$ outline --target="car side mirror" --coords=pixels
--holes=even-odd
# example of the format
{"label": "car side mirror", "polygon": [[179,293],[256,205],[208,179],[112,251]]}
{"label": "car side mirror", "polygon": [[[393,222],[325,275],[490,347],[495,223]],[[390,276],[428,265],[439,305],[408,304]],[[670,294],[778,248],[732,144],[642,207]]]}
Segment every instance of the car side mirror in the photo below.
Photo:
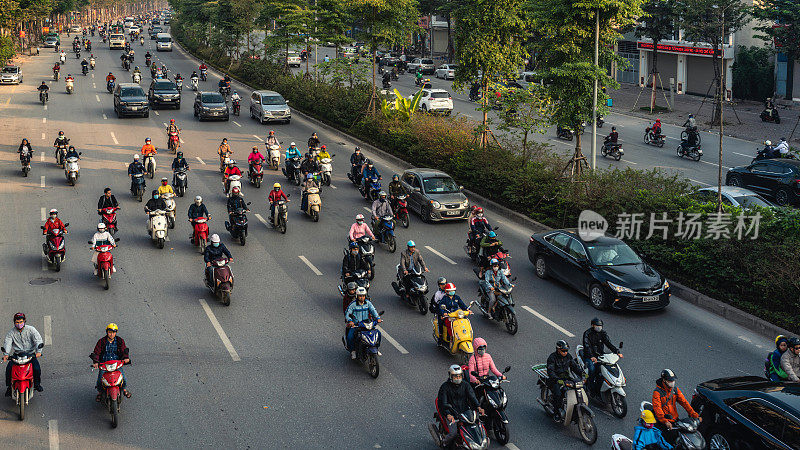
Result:
{"label": "car side mirror", "polygon": [[4,352],[5,353],[6,351],[4,347],[0,347],[0,351]]}
{"label": "car side mirror", "polygon": [[507,366],[503,371],[503,373],[506,373],[510,371],[511,370],[511,366]]}
{"label": "car side mirror", "polygon": [[40,343],[37,348],[38,349],[42,349],[44,347],[44,343]]}
{"label": "car side mirror", "polygon": [[64,225],[65,228],[69,226],[71,224],[68,222],[67,221]]}
{"label": "car side mirror", "polygon": [[289,102],[288,99],[287,101],[286,99],[285,104],[287,104],[288,106]]}
{"label": "car side mirror", "polygon": [[77,153],[80,155],[82,155],[82,152]]}
{"label": "car side mirror", "polygon": [[379,316],[383,316],[385,312],[386,311],[380,311],[379,314]]}
{"label": "car side mirror", "polygon": [[87,244],[91,244],[92,242],[93,241],[89,240],[88,239]]}
{"label": "car side mirror", "polygon": [[43,225],[39,227],[42,229],[43,231],[45,227]]}

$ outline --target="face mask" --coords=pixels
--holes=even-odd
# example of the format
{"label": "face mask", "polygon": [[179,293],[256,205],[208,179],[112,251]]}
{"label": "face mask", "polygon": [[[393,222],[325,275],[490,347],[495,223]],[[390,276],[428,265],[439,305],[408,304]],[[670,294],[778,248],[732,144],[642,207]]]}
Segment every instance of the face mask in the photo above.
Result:
{"label": "face mask", "polygon": [[666,384],[669,388],[673,388],[675,385],[675,381],[667,381]]}
{"label": "face mask", "polygon": [[486,349],[481,347],[477,349],[477,354],[481,356],[485,355]]}
{"label": "face mask", "polygon": [[386,199],[384,198],[380,198],[380,202],[383,203],[387,202],[386,201]]}
{"label": "face mask", "polygon": [[351,250],[351,254],[352,256],[356,256],[358,255],[358,251],[357,249],[352,251]]}
{"label": "face mask", "polygon": [[159,195],[155,195],[154,194],[153,199],[158,199],[159,197]]}
{"label": "face mask", "polygon": [[451,378],[451,382],[456,385],[462,384],[461,383],[464,377],[455,379]]}
{"label": "face mask", "polygon": [[357,222],[359,225],[364,223],[364,221],[362,220],[357,220]]}
{"label": "face mask", "polygon": [[598,332],[602,331],[603,326],[594,325],[593,327],[594,331]]}
{"label": "face mask", "polygon": [[446,291],[446,294],[451,297],[453,297],[455,293],[455,291]]}
{"label": "face mask", "polygon": [[649,429],[653,428],[654,424],[646,423],[645,422],[644,427]]}
{"label": "face mask", "polygon": [[212,243],[212,246],[217,247],[219,247],[220,243]]}
{"label": "face mask", "polygon": [[19,330],[22,330],[24,328],[25,324],[24,322],[22,323],[15,323],[15,327]]}

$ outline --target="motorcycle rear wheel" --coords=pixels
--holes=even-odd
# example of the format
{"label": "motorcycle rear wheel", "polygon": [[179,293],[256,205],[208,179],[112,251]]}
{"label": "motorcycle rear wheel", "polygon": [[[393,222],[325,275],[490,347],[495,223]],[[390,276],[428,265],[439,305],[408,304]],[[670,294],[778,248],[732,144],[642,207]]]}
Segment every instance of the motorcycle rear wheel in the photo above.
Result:
{"label": "motorcycle rear wheel", "polygon": [[104,290],[108,290],[109,288],[110,269],[104,269],[103,272],[103,276]]}
{"label": "motorcycle rear wheel", "polygon": [[164,244],[165,240],[164,238],[158,238],[156,242],[156,244],[157,248],[162,249],[164,248]]}
{"label": "motorcycle rear wheel", "polygon": [[278,225],[279,231],[283,234],[285,234],[287,229],[287,227],[286,220],[282,217],[280,218],[279,219]]}
{"label": "motorcycle rear wheel", "polygon": [[380,370],[378,359],[376,354],[369,354],[368,359],[368,367],[371,378],[378,378]]}
{"label": "motorcycle rear wheel", "polygon": [[59,272],[61,267],[61,257],[59,256],[55,256],[54,261],[54,267],[56,272]]}
{"label": "motorcycle rear wheel", "polygon": [[243,246],[246,244],[246,236],[243,234],[241,234],[239,238],[240,245]]}
{"label": "motorcycle rear wheel", "polygon": [[206,239],[201,239],[200,238],[198,247],[199,253],[203,254],[205,251],[207,243]]}
{"label": "motorcycle rear wheel", "polygon": [[110,407],[111,419],[111,427],[115,429],[118,425],[119,420],[118,417],[119,400],[112,400],[111,403]]}
{"label": "motorcycle rear wheel", "polygon": [[609,396],[610,403],[612,412],[615,416],[619,418],[623,418],[626,416],[628,407],[627,404],[626,397],[621,395],[616,392],[611,392]]}
{"label": "motorcycle rear wheel", "polygon": [[221,301],[224,306],[229,306],[231,301],[230,294],[230,292],[224,291],[221,294]]}
{"label": "motorcycle rear wheel", "polygon": [[408,228],[410,224],[409,216],[408,213],[404,213],[400,216],[399,220],[401,224],[404,228]]}
{"label": "motorcycle rear wheel", "polygon": [[421,315],[426,315],[428,309],[428,305],[426,305],[425,299],[423,295],[418,295],[416,298],[417,307]]}
{"label": "motorcycle rear wheel", "polygon": [[312,219],[314,222],[318,222],[320,217],[319,216],[319,212],[312,209],[311,214]]}
{"label": "motorcycle rear wheel", "polygon": [[390,253],[394,253],[396,250],[397,245],[396,244],[396,240],[394,236],[388,236],[387,239],[387,246]]}

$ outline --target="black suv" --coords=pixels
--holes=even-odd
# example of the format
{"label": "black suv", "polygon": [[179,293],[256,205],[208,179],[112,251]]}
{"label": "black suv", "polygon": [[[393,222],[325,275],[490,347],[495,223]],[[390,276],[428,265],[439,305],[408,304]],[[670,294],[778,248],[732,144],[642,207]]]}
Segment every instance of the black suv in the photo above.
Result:
{"label": "black suv", "polygon": [[181,97],[176,84],[172,81],[164,79],[156,79],[151,82],[148,93],[148,97],[151,107],[155,108],[157,106],[173,106],[177,109],[180,109]]}
{"label": "black suv", "polygon": [[732,168],[727,172],[726,185],[744,187],[773,198],[778,205],[783,206],[800,203],[800,161],[791,159],[776,158],[754,161],[751,165]]}
{"label": "black suv", "polygon": [[692,399],[692,406],[702,417],[700,429],[711,449],[743,449],[747,450],[768,449],[800,449],[800,383],[773,382],[757,376],[742,376],[710,380],[697,386]]}
{"label": "black suv", "polygon": [[140,115],[144,117],[149,117],[149,110],[148,99],[143,89],[137,83],[119,83],[114,90],[114,110],[118,117],[129,115]]}

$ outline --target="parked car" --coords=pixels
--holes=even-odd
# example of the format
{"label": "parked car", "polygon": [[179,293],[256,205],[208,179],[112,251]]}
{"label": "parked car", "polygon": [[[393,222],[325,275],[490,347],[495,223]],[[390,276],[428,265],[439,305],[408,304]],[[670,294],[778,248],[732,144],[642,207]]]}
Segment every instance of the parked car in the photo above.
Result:
{"label": "parked car", "polygon": [[194,116],[200,120],[214,118],[221,119],[226,121],[229,120],[229,109],[226,101],[222,94],[215,92],[198,92],[194,102]]}
{"label": "parked car", "polygon": [[135,83],[118,83],[114,90],[114,110],[119,118],[128,115],[139,115],[143,117],[149,117],[149,104],[147,96],[142,87]]}
{"label": "parked car", "polygon": [[46,48],[55,48],[57,43],[59,43],[59,38],[56,36],[48,36],[44,38],[43,47]]}
{"label": "parked car", "polygon": [[21,84],[23,81],[23,75],[21,67],[12,65],[8,65],[4,67],[0,73],[0,84]]}
{"label": "parked car", "polygon": [[283,98],[280,94],[274,91],[268,91],[256,91],[252,92],[250,100],[250,117],[259,120],[261,124],[271,121],[282,121],[288,124],[291,120],[291,110],[288,105],[288,101]]}
{"label": "parked car", "polygon": [[289,67],[300,67],[302,63],[302,60],[298,53],[294,51],[289,51],[286,58],[287,63]]}
{"label": "parked car", "polygon": [[436,69],[433,59],[421,58],[415,58],[412,62],[408,63],[407,69],[409,73],[416,73],[417,68],[421,68],[423,74],[434,74]]}
{"label": "parked car", "polygon": [[[722,203],[728,205],[738,207],[745,209],[757,206],[769,208],[778,206],[753,191],[745,188],[731,186],[722,186]],[[705,203],[716,203],[718,191],[716,187],[709,187],[700,189],[690,195],[697,201]]]}
{"label": "parked car", "polygon": [[606,235],[591,241],[583,241],[575,229],[561,229],[532,234],[528,247],[528,258],[534,265],[537,276],[543,279],[551,277],[559,280],[589,297],[590,304],[597,309],[634,310],[650,310],[661,309],[667,306],[670,300],[670,288],[667,279],[642,260],[640,256],[624,242],[614,237]]}
{"label": "parked car", "polygon": [[800,161],[796,160],[779,158],[775,159],[758,160],[749,165],[731,168],[727,173],[726,180],[727,185],[747,188],[774,199],[776,204],[783,206],[800,203]]}
{"label": "parked car", "polygon": [[457,68],[457,64],[442,64],[436,69],[435,73],[435,77],[447,80],[454,79],[455,75],[455,71]]}
{"label": "parked car", "polygon": [[442,113],[449,116],[453,110],[453,103],[452,98],[446,90],[440,89],[423,89],[420,99],[419,105],[419,109],[424,112],[435,113]]}
{"label": "parked car", "polygon": [[181,99],[181,95],[177,88],[176,83],[170,80],[164,79],[158,79],[151,82],[148,92],[148,96],[149,102],[152,108],[159,106],[171,106],[180,109]]}
{"label": "parked car", "polygon": [[423,221],[428,222],[446,220],[452,220],[467,219],[469,205],[469,201],[462,191],[462,187],[457,184],[453,178],[443,172],[434,169],[420,168],[406,170],[402,175],[401,182],[408,193],[408,207],[419,214]]}
{"label": "parked car", "polygon": [[711,380],[697,385],[691,401],[693,409],[703,418],[699,430],[703,434],[711,449],[783,449],[787,450],[800,448],[800,400],[797,383],[772,382],[758,376],[739,376]]}

